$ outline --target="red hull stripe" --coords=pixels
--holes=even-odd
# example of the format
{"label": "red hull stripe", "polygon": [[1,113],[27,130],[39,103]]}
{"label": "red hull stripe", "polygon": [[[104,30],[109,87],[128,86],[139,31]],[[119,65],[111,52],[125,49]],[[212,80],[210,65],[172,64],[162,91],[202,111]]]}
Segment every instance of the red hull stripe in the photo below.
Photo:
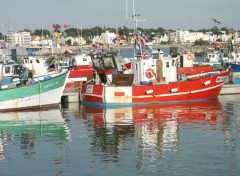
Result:
{"label": "red hull stripe", "polygon": [[114,92],[114,96],[125,96],[125,93],[123,92]]}

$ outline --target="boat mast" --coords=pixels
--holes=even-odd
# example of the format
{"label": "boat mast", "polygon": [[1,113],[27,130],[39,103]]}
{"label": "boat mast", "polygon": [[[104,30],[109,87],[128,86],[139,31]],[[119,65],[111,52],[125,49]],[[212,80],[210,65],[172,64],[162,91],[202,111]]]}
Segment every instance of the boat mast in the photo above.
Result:
{"label": "boat mast", "polygon": [[[81,27],[80,31],[81,29],[81,33],[79,35],[79,27],[77,24],[77,34],[79,38],[80,42],[79,43],[79,55],[81,53],[81,55],[83,51],[82,50],[82,25],[81,25],[80,29]],[[80,52],[80,51],[81,51],[81,52]]]}
{"label": "boat mast", "polygon": [[[133,10],[132,8],[133,13],[132,15],[133,21],[135,24],[134,32],[135,38],[135,42],[136,42],[141,45],[139,41],[136,40],[141,37],[140,34],[140,32],[138,30],[138,22],[143,22],[147,20],[143,19],[140,19],[140,17],[139,19],[140,15],[135,13],[135,0],[133,0],[133,4],[132,6]],[[127,10],[128,5],[127,7],[128,2],[127,1],[129,0],[126,0],[126,18],[128,22],[132,22],[129,20],[128,21],[127,11],[128,9]],[[135,52],[135,46],[134,49],[134,57],[135,59],[135,54],[136,50]],[[140,50],[141,53],[140,54],[142,55],[142,50]]]}
{"label": "boat mast", "polygon": [[43,24],[44,20],[42,19],[40,19],[41,25],[41,54],[43,57]]}

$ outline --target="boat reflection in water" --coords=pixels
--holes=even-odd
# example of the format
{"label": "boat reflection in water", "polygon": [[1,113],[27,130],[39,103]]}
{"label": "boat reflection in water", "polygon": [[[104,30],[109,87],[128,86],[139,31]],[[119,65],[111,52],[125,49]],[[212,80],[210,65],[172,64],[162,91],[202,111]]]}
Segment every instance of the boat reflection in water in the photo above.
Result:
{"label": "boat reflection in water", "polygon": [[[133,106],[114,108],[104,108],[89,106],[82,106],[81,110],[82,118],[86,118],[88,125],[93,126],[96,134],[93,138],[93,148],[106,152],[107,156],[109,156],[109,152],[115,153],[117,156],[120,150],[124,150],[128,142],[137,140],[138,146],[141,152],[154,149],[155,150],[163,152],[168,151],[177,151],[180,140],[180,132],[183,128],[185,129],[181,131],[190,130],[193,128],[203,128],[200,130],[215,130],[223,125],[216,125],[219,123],[223,124],[225,120],[222,106],[218,99],[213,99],[213,100],[194,102],[189,102],[178,104],[154,104],[143,106]],[[117,159],[115,155],[112,160]]]}
{"label": "boat reflection in water", "polygon": [[[34,157],[37,152],[37,148],[41,148],[38,145],[39,142],[61,141],[68,141],[70,137],[70,131],[65,120],[62,116],[60,109],[49,109],[51,110],[32,111],[12,112],[0,113],[0,161],[10,157],[11,153],[7,152],[7,146],[12,146],[12,144],[19,145],[21,150],[23,150],[23,155],[28,158]],[[51,150],[48,148],[49,152]]]}

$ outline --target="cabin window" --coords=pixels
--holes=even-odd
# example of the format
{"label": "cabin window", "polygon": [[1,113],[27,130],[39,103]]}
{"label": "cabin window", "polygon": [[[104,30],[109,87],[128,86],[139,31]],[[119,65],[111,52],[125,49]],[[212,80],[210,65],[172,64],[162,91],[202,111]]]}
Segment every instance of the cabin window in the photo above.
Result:
{"label": "cabin window", "polygon": [[10,69],[11,71],[10,67],[5,67],[5,73],[10,73]]}
{"label": "cabin window", "polygon": [[87,58],[83,58],[83,61],[87,61]]}
{"label": "cabin window", "polygon": [[29,62],[32,63],[32,60]]}
{"label": "cabin window", "polygon": [[36,62],[39,63],[41,62],[37,59]]}
{"label": "cabin window", "polygon": [[172,60],[172,66],[174,66],[175,62],[175,60]]}
{"label": "cabin window", "polygon": [[169,68],[169,62],[166,62],[166,68]]}

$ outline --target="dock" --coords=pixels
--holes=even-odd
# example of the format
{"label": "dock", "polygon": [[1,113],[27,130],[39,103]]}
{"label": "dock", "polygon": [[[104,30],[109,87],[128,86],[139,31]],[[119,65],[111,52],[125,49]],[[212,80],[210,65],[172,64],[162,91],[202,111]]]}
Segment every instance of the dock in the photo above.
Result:
{"label": "dock", "polygon": [[80,99],[79,92],[64,92],[61,98],[61,101],[64,102],[71,103],[80,102]]}
{"label": "dock", "polygon": [[240,94],[240,84],[224,84],[220,93],[220,95],[227,95],[236,94]]}

